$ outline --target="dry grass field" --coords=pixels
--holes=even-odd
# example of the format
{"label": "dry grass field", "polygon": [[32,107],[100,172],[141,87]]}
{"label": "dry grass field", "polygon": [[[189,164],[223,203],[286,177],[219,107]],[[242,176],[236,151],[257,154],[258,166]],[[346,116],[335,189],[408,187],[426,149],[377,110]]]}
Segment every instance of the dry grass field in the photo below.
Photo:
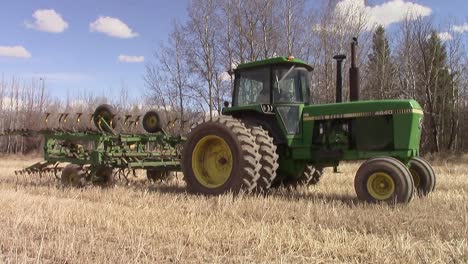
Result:
{"label": "dry grass field", "polygon": [[235,197],[228,195],[217,197],[196,196],[185,193],[183,182],[179,179],[154,185],[138,180],[133,181],[131,186],[118,186],[112,189],[87,188],[80,190],[63,190],[53,182],[14,176],[14,171],[35,162],[24,158],[1,158],[0,163],[0,262],[5,263],[246,263],[468,263],[468,158],[434,163],[438,178],[436,192],[424,199],[416,198],[408,205],[371,205],[356,201],[353,185],[354,174],[360,164],[345,164],[340,167],[341,174],[333,174],[329,169],[318,186],[296,190],[279,190],[267,196],[253,196]]}

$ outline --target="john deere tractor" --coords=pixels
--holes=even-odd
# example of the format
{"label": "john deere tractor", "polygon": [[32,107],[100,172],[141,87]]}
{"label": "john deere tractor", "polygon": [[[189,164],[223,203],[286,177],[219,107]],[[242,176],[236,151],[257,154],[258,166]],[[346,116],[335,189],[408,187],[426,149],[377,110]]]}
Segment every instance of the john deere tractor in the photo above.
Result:
{"label": "john deere tractor", "polygon": [[350,72],[350,102],[342,102],[341,65],[345,55],[334,56],[337,61],[337,101],[331,104],[311,104],[311,83],[313,68],[301,60],[291,57],[279,57],[239,65],[234,71],[235,81],[231,106],[226,103],[221,116],[209,117],[197,124],[188,135],[184,145],[181,165],[188,188],[191,192],[205,194],[220,194],[228,192],[263,192],[280,185],[309,185],[318,183],[325,167],[337,168],[341,161],[364,160],[355,176],[354,185],[358,198],[370,202],[408,203],[415,193],[423,197],[435,189],[435,174],[428,162],[419,157],[419,150],[423,110],[415,100],[358,101],[358,70],[355,64],[356,39],[352,44],[352,60]]}

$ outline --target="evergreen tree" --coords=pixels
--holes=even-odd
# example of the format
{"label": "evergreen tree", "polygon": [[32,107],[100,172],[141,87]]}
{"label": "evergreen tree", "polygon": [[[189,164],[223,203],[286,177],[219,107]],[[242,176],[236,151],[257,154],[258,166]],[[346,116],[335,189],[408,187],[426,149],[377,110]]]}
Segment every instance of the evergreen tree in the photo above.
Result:
{"label": "evergreen tree", "polygon": [[458,89],[453,79],[453,74],[447,66],[447,54],[446,49],[438,35],[437,32],[432,32],[428,38],[423,53],[423,70],[425,71],[422,76],[422,84],[425,89],[425,103],[424,107],[426,112],[429,113],[426,123],[430,128],[426,133],[431,133],[427,137],[432,138],[431,143],[431,152],[436,152],[448,150],[452,149],[455,132],[457,128],[456,115],[457,111]]}
{"label": "evergreen tree", "polygon": [[367,85],[365,86],[364,95],[368,99],[379,99],[394,98],[398,96],[394,89],[394,82],[395,68],[392,61],[390,49],[388,41],[386,37],[384,26],[378,26],[373,35],[373,41],[372,50],[368,57],[368,72]]}

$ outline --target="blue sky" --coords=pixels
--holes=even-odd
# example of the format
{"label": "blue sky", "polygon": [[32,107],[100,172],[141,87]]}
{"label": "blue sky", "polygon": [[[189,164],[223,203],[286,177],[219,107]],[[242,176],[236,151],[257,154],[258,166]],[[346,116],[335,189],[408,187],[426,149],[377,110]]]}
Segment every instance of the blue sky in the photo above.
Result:
{"label": "blue sky", "polygon": [[[0,46],[22,46],[30,53],[31,57],[23,58],[0,56],[0,72],[9,77],[13,76],[28,79],[31,75],[37,78],[44,77],[47,88],[56,94],[63,95],[67,93],[73,94],[78,90],[84,90],[100,95],[107,92],[119,90],[123,81],[129,88],[142,90],[144,85],[142,78],[145,68],[145,63],[126,63],[118,61],[118,55],[143,56],[147,60],[151,58],[159,42],[164,41],[170,31],[172,22],[176,19],[183,19],[186,15],[186,1],[177,0],[173,1],[135,0],[116,1],[112,0],[82,0],[78,1],[64,0],[2,0],[0,7]],[[90,23],[97,20],[100,16],[117,18],[139,35],[132,38],[124,38],[112,37],[99,32],[90,32]],[[68,26],[62,33],[52,33],[26,27],[34,22],[33,13],[41,9],[52,9],[61,16]]]}
{"label": "blue sky", "polygon": [[[137,94],[143,94],[144,86],[143,76],[145,71],[145,63],[152,59],[152,55],[160,42],[166,40],[173,21],[186,19],[188,0],[82,0],[78,1],[66,0],[2,0],[0,7],[0,73],[7,77],[15,76],[28,80],[32,77],[38,79],[43,77],[49,91],[60,96],[68,94],[74,95],[85,92],[97,95],[106,95],[110,92],[118,92],[123,83]],[[450,20],[459,25],[467,25],[466,32],[460,28],[468,36],[468,0],[413,0],[407,1],[430,9],[436,23],[442,26],[441,30],[445,30],[442,21]],[[390,2],[403,2],[403,0],[369,0],[369,7],[381,6]],[[49,10],[49,12],[36,13],[39,10]],[[342,0],[359,2],[364,0]],[[128,62],[121,62],[118,58],[123,55],[121,59]],[[327,0],[310,0],[314,2]]]}

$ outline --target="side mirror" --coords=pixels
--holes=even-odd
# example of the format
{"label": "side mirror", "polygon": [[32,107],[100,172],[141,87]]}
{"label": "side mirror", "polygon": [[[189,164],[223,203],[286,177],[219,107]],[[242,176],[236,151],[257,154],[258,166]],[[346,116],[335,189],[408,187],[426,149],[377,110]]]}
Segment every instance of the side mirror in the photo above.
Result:
{"label": "side mirror", "polygon": [[223,105],[225,106],[223,107],[229,107],[229,102],[228,101],[224,101]]}

